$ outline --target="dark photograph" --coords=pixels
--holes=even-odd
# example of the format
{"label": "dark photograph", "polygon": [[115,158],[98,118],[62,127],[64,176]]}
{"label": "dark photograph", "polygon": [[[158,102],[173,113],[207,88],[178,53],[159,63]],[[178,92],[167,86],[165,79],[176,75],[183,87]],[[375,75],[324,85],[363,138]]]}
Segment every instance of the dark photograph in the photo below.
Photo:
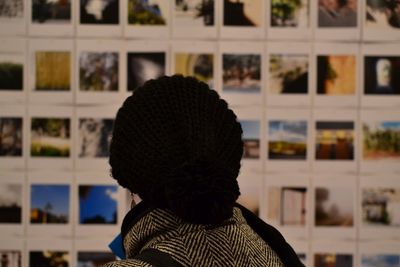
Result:
{"label": "dark photograph", "polygon": [[203,82],[207,83],[213,89],[214,77],[213,78],[214,71],[214,55],[210,53],[211,54],[205,53],[175,53],[175,73],[180,74],[184,76],[192,76]]}
{"label": "dark photograph", "polygon": [[93,251],[83,252],[79,251],[78,253],[77,260],[78,262],[77,267],[100,267],[109,262],[117,260],[114,254],[110,252],[105,252]]}
{"label": "dark photograph", "polygon": [[100,25],[109,24],[107,25],[119,24],[119,0],[80,0],[80,24],[89,24],[93,25],[100,24]]}
{"label": "dark photograph", "polygon": [[400,57],[390,56],[366,56],[365,58],[364,89],[364,93],[367,95],[400,95]]}
{"label": "dark photograph", "polygon": [[243,132],[242,137],[244,145],[244,151],[243,158],[252,159],[258,159],[260,156],[260,122],[255,120],[241,120],[240,123],[242,127]]}
{"label": "dark photograph", "polygon": [[334,254],[322,253],[318,253],[314,255],[314,267],[353,267],[353,255],[349,254]]}
{"label": "dark photograph", "polygon": [[357,0],[318,0],[318,27],[328,28],[329,27],[357,27]]}
{"label": "dark photograph", "polygon": [[24,0],[4,0],[0,1],[0,18],[22,18],[24,14]]}
{"label": "dark photograph", "polygon": [[5,90],[21,91],[23,88],[23,64],[12,61],[6,61],[0,60],[0,91]]}
{"label": "dark photograph", "polygon": [[252,27],[257,27],[261,26],[262,22],[263,11],[263,0],[224,0],[224,7],[223,22],[224,26]]}
{"label": "dark photograph", "polygon": [[[128,0],[128,25],[155,25],[161,26],[167,24],[167,17],[169,12],[168,5],[167,1],[163,0]],[[168,2],[172,2],[171,0]]]}
{"label": "dark photograph", "polygon": [[65,251],[51,251],[47,250],[45,251],[30,251],[29,254],[29,267],[67,267],[71,266],[70,260],[70,256],[69,252]]}
{"label": "dark photograph", "polygon": [[71,0],[32,0],[32,21],[35,23],[49,23],[56,24],[69,23],[71,19]]}
{"label": "dark photograph", "polygon": [[308,26],[309,14],[309,0],[271,0],[271,27],[283,27],[304,28]]}
{"label": "dark photograph", "polygon": [[113,124],[114,120],[112,119],[83,118],[79,119],[78,140],[79,158],[89,158],[108,157],[109,153],[109,147],[113,128]]}
{"label": "dark photograph", "polygon": [[10,184],[0,184],[0,224],[7,223],[20,224],[22,221],[22,185],[18,184]]}
{"label": "dark photograph", "polygon": [[386,29],[400,29],[400,1],[394,0],[366,0],[366,4],[365,25],[367,28],[380,30],[379,29],[385,30]]}
{"label": "dark photograph", "polygon": [[144,82],[148,80],[157,78],[165,75],[166,56],[165,52],[141,52],[139,53],[129,52],[127,56],[127,65],[128,71],[127,75],[128,83],[128,91],[134,91],[137,87],[142,86]]}
{"label": "dark photograph", "polygon": [[214,0],[175,0],[175,24],[178,26],[214,26]]}
{"label": "dark photograph", "polygon": [[20,267],[22,266],[21,255],[21,251],[13,250],[0,250],[0,266],[3,267]]}
{"label": "dark photograph", "polygon": [[23,137],[22,130],[22,118],[6,117],[0,117],[0,157],[5,157],[22,156],[22,148],[23,140],[22,142]]}

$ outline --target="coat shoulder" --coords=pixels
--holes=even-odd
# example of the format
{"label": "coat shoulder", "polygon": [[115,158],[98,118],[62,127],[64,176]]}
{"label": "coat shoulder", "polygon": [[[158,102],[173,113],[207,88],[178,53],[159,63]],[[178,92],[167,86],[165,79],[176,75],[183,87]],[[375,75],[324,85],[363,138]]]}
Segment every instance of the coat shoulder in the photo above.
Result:
{"label": "coat shoulder", "polygon": [[100,267],[153,267],[153,265],[147,263],[139,260],[133,259],[129,259],[125,260],[122,260],[110,262]]}

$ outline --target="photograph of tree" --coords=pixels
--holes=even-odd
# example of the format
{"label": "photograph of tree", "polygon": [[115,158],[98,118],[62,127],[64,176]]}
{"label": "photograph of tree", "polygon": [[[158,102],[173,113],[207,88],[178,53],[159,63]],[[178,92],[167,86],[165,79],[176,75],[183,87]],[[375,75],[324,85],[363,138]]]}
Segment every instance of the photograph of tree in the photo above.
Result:
{"label": "photograph of tree", "polygon": [[158,78],[165,75],[166,56],[166,52],[138,52],[140,53],[133,52],[129,52],[127,56],[127,67],[128,91],[134,91],[138,87],[143,85],[145,81]]}
{"label": "photograph of tree", "polygon": [[257,54],[223,54],[223,91],[228,92],[253,93],[260,93],[261,87],[261,55]]}
{"label": "photograph of tree", "polygon": [[258,159],[260,156],[260,122],[256,120],[241,120],[239,121],[242,127],[243,132],[242,137],[243,143],[244,141],[244,151],[243,158],[252,159]]}
{"label": "photograph of tree", "polygon": [[0,91],[6,90],[10,90],[21,91],[23,88],[23,65],[22,63],[6,60],[8,61],[2,60],[0,58]]}
{"label": "photograph of tree", "polygon": [[33,224],[65,224],[69,222],[70,204],[70,185],[48,184],[31,184],[31,192],[30,201],[31,205],[30,210],[30,222]]}
{"label": "photograph of tree", "polygon": [[400,95],[400,79],[397,78],[400,77],[400,57],[396,56],[366,56],[364,59],[365,64],[364,81],[364,93],[368,95],[368,94],[377,95]]}
{"label": "photograph of tree", "polygon": [[270,94],[308,94],[308,81],[309,69],[308,57],[307,55],[275,54],[271,54],[269,64],[269,82],[268,86]]}
{"label": "photograph of tree", "polygon": [[163,0],[128,0],[128,25],[167,25],[167,16],[169,12],[168,7],[167,1]]}
{"label": "photograph of tree", "polygon": [[357,27],[357,0],[318,0],[318,27]]}
{"label": "photograph of tree", "polygon": [[400,121],[382,121],[378,122],[363,122],[363,151],[362,155],[365,160],[381,160],[398,161],[400,158]]}
{"label": "photograph of tree", "polygon": [[77,267],[100,267],[109,262],[117,260],[114,254],[110,252],[87,251],[83,252],[79,251],[78,252],[77,261],[78,259]]}
{"label": "photograph of tree", "polygon": [[22,221],[22,185],[19,184],[3,183],[0,186],[0,224],[5,223],[16,223],[20,224]]}
{"label": "photograph of tree", "polygon": [[268,158],[271,160],[305,160],[307,156],[307,121],[303,120],[296,121],[290,120],[269,120],[268,145],[269,145],[268,152]]}
{"label": "photograph of tree", "polygon": [[341,254],[321,253],[316,253],[318,254],[314,254],[314,267],[353,267],[353,255],[349,254]]}
{"label": "photograph of tree", "polygon": [[111,185],[79,185],[79,224],[117,224],[117,213],[118,191],[117,186]]}
{"label": "photograph of tree", "polygon": [[0,117],[0,157],[5,157],[22,156],[22,146],[23,140],[22,142],[23,137],[22,130],[22,118],[8,117]]}
{"label": "photograph of tree", "polygon": [[271,27],[289,27],[304,28],[308,27],[309,23],[309,0],[271,0]]}
{"label": "photograph of tree", "polygon": [[82,158],[87,158],[108,157],[109,153],[109,148],[113,127],[114,119],[84,118],[80,118],[79,121],[78,137],[79,157]]}
{"label": "photograph of tree", "polygon": [[393,226],[400,227],[400,188],[363,188],[362,193],[362,221],[364,225],[373,226]]}
{"label": "photograph of tree", "polygon": [[32,21],[35,23],[58,23],[56,24],[65,23],[69,23],[71,19],[71,0],[32,0]]}
{"label": "photograph of tree", "polygon": [[316,152],[315,156],[317,160],[354,160],[354,122],[348,121],[316,121]]}
{"label": "photograph of tree", "polygon": [[205,53],[175,53],[175,73],[180,74],[186,76],[192,76],[206,83],[212,88],[214,87],[214,79],[213,75],[214,67],[214,55]]}
{"label": "photograph of tree", "polygon": [[32,118],[31,123],[31,157],[70,157],[70,118]]}
{"label": "photograph of tree", "polygon": [[353,196],[354,192],[352,188],[348,187],[317,187],[315,193],[315,226],[328,226],[326,227],[337,226],[346,227],[353,226],[354,222],[354,217]]}
{"label": "photograph of tree", "polygon": [[396,267],[400,266],[400,257],[399,255],[387,254],[362,254],[361,257],[361,267]]}
{"label": "photograph of tree", "polygon": [[80,89],[82,91],[93,91],[97,92],[112,91],[118,91],[119,81],[118,72],[119,74],[119,68],[118,64],[119,60],[119,54],[114,52],[81,52],[79,61],[80,71],[79,69]]}
{"label": "photograph of tree", "polygon": [[321,55],[317,57],[317,93],[325,95],[354,95],[356,90],[356,56],[351,55]]}
{"label": "photograph of tree", "polygon": [[13,250],[0,250],[0,261],[1,267],[20,267],[22,266],[21,255],[21,251]]}
{"label": "photograph of tree", "polygon": [[268,190],[268,219],[277,223],[283,226],[305,226],[306,224],[307,209],[306,204],[307,188],[303,187],[270,187]]}
{"label": "photograph of tree", "polygon": [[175,0],[175,24],[181,26],[214,26],[214,0]]}
{"label": "photograph of tree", "polygon": [[45,251],[30,251],[29,254],[29,267],[67,267],[71,266],[70,263],[70,256],[69,252],[65,251],[51,251],[47,250]]}
{"label": "photograph of tree", "polygon": [[80,0],[80,24],[87,24],[95,25],[99,24],[102,25],[106,24],[111,25],[119,24],[119,0]]}
{"label": "photograph of tree", "polygon": [[24,14],[24,0],[2,0],[0,3],[0,18],[22,18]]}
{"label": "photograph of tree", "polygon": [[70,90],[71,86],[71,56],[70,52],[35,52],[36,66],[36,79],[35,90],[40,91],[66,91]]}
{"label": "photograph of tree", "polygon": [[386,29],[400,29],[400,2],[392,0],[393,1],[377,0],[366,0],[365,19],[365,25],[367,28]]}
{"label": "photograph of tree", "polygon": [[263,0],[224,0],[223,6],[224,4],[223,25],[226,26],[232,26],[257,27],[261,26],[262,22],[263,12],[262,13],[263,7]]}

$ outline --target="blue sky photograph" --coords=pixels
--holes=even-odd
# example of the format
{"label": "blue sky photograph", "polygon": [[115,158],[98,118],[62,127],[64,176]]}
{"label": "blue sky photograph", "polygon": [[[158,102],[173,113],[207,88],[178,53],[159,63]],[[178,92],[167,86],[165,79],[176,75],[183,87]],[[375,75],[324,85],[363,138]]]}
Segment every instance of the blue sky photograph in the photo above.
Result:
{"label": "blue sky photograph", "polygon": [[306,143],[307,137],[307,121],[301,121],[303,120],[295,121],[271,120],[273,121],[269,121],[269,141],[278,141],[295,142],[293,143],[302,142]]}
{"label": "blue sky photograph", "polygon": [[398,255],[394,255],[374,254],[370,254],[366,255],[362,255],[362,267],[378,267],[376,266],[383,267],[399,267],[400,265],[400,256]]}
{"label": "blue sky photograph", "polygon": [[260,122],[255,120],[241,120],[240,123],[242,127],[243,131],[243,139],[260,139]]}

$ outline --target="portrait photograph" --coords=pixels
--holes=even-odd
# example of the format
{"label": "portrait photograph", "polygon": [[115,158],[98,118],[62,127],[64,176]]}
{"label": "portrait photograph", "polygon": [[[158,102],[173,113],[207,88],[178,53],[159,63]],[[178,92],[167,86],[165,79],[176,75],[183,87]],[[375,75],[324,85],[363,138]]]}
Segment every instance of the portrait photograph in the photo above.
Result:
{"label": "portrait photograph", "polygon": [[383,226],[400,227],[400,188],[384,188],[363,188],[362,193],[362,221],[363,225],[368,226]]}
{"label": "portrait photograph", "polygon": [[316,121],[316,139],[315,156],[317,160],[354,160],[354,122],[348,121]]}
{"label": "portrait photograph", "polygon": [[269,120],[268,143],[268,158],[271,160],[305,160],[307,156],[307,121],[299,120],[301,121],[297,121]]}
{"label": "portrait photograph", "polygon": [[356,90],[356,57],[352,55],[318,55],[317,58],[317,93],[324,95],[354,95]]}
{"label": "portrait photograph", "polygon": [[271,54],[269,62],[269,76],[268,80],[269,84],[268,89],[271,94],[308,94],[308,88],[309,62],[308,55],[276,54]]}
{"label": "portrait photograph", "polygon": [[175,7],[174,14],[175,18],[174,20],[176,25],[179,26],[183,25],[188,27],[193,26],[213,26],[215,22],[214,7],[214,0],[175,0]]}
{"label": "portrait photograph", "polygon": [[376,266],[383,267],[396,267],[400,266],[400,255],[388,254],[362,254],[361,257],[361,267],[378,267]]}
{"label": "portrait photograph", "polygon": [[18,18],[22,18],[24,14],[24,0],[2,0],[0,3],[0,21],[1,19]]}
{"label": "portrait photograph", "polygon": [[0,186],[0,224],[20,224],[22,221],[22,195],[23,193],[21,184],[1,183]]}
{"label": "portrait photograph", "polygon": [[243,158],[248,159],[258,159],[260,156],[260,122],[256,120],[241,120],[239,121],[240,123],[243,131],[242,138],[244,145],[243,147],[244,151]]}
{"label": "portrait photograph", "polygon": [[314,254],[314,267],[353,267],[353,255],[349,254],[343,254],[335,253],[337,254],[323,253],[316,253],[318,254]]}
{"label": "portrait photograph", "polygon": [[252,93],[260,93],[261,89],[261,55],[255,54],[223,54],[222,62],[223,68],[223,91],[226,92],[245,93],[243,94]]}
{"label": "portrait photograph", "polygon": [[383,0],[366,0],[365,16],[364,14],[365,20],[365,28],[374,28],[383,30],[388,29],[400,29],[400,2],[395,0],[391,0],[387,1]]}
{"label": "portrait photograph", "polygon": [[85,118],[79,119],[78,140],[78,147],[80,148],[79,155],[80,158],[91,158],[108,157],[109,153],[109,149],[113,127],[114,119]]}
{"label": "portrait photograph", "polygon": [[4,60],[0,59],[0,92],[6,90],[18,91],[22,91],[23,87],[23,73],[24,67],[22,63],[12,60]]}
{"label": "portrait photograph", "polygon": [[66,118],[32,118],[31,123],[31,157],[70,157],[70,119]]}
{"label": "portrait photograph", "polygon": [[165,75],[166,57],[166,52],[128,52],[127,57],[127,73],[128,91],[134,91],[138,87],[143,85],[145,81],[158,78]]}
{"label": "portrait photograph", "polygon": [[127,11],[128,19],[128,25],[156,25],[161,26],[167,24],[167,19],[169,11],[169,6],[166,0],[128,0],[128,7]]}
{"label": "portrait photograph", "polygon": [[175,56],[175,70],[174,70],[176,74],[180,74],[186,76],[192,76],[196,78],[201,81],[207,83],[212,89],[214,86],[214,76],[213,78],[214,70],[214,55],[206,53],[176,53]]}
{"label": "portrait photograph", "polygon": [[364,73],[364,93],[367,95],[400,95],[400,81],[398,78],[400,75],[400,57],[396,56],[365,56],[364,61],[365,72]]}
{"label": "portrait photograph", "polygon": [[23,145],[22,118],[8,117],[0,117],[0,157],[18,157],[22,156]]}
{"label": "portrait photograph", "polygon": [[65,224],[69,223],[70,205],[70,185],[50,184],[31,184],[30,209],[30,222],[33,224]]}
{"label": "portrait photograph", "polygon": [[105,92],[118,91],[119,81],[119,54],[115,52],[81,52],[79,60],[79,81],[80,91]]}
{"label": "portrait photograph", "polygon": [[90,251],[86,251],[84,252],[78,251],[77,256],[77,267],[100,267],[107,263],[111,262],[116,260],[116,256],[111,252]]}
{"label": "portrait photograph", "polygon": [[40,251],[30,251],[29,254],[29,267],[72,267],[70,260],[70,253],[66,251],[44,250]]}
{"label": "portrait photograph", "polygon": [[40,91],[69,91],[71,87],[71,56],[70,52],[51,52],[48,51],[44,52],[36,52],[35,55],[36,62],[35,69],[35,90]]}
{"label": "portrait photograph", "polygon": [[112,25],[119,24],[119,5],[120,0],[80,0],[80,24],[99,25]]}
{"label": "portrait photograph", "polygon": [[21,267],[22,265],[21,255],[21,251],[13,250],[0,250],[0,256],[2,267]]}
{"label": "portrait photograph", "polygon": [[358,0],[318,0],[318,11],[317,15],[318,19],[318,27],[326,28],[329,27],[357,27],[357,10]]}
{"label": "portrait photograph", "polygon": [[330,227],[334,226],[345,227],[349,227],[354,225],[354,220],[353,195],[354,193],[352,188],[348,187],[317,187],[315,190],[315,226],[323,226]]}
{"label": "portrait photograph", "polygon": [[96,225],[117,224],[117,204],[118,202],[117,197],[118,191],[117,186],[111,185],[79,185],[79,223],[82,224],[98,224]]}
{"label": "portrait photograph", "polygon": [[262,23],[263,11],[263,0],[223,0],[223,7],[224,10],[223,15],[223,26],[249,27],[260,27]]}
{"label": "portrait photograph", "polygon": [[285,1],[279,0],[271,0],[270,18],[270,22],[272,27],[287,28],[305,28],[309,26],[309,0],[289,0]]}
{"label": "portrait photograph", "polygon": [[49,24],[61,24],[70,23],[71,19],[71,0],[32,0],[32,23]]}

